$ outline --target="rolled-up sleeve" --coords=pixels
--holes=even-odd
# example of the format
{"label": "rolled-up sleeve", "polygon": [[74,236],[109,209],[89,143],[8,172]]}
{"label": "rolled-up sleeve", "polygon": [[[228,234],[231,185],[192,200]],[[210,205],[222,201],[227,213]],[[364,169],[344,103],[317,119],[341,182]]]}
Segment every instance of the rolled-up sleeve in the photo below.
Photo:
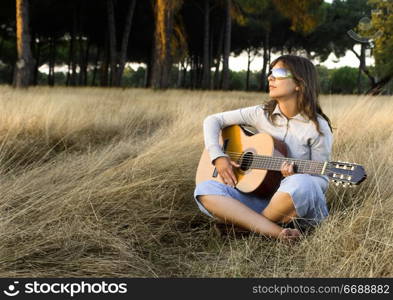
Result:
{"label": "rolled-up sleeve", "polygon": [[223,152],[222,148],[219,143],[219,136],[222,129],[231,125],[239,125],[241,124],[256,127],[257,118],[258,110],[259,105],[255,106],[249,107],[213,114],[206,117],[203,122],[204,142],[212,163],[217,158],[221,156],[229,156]]}

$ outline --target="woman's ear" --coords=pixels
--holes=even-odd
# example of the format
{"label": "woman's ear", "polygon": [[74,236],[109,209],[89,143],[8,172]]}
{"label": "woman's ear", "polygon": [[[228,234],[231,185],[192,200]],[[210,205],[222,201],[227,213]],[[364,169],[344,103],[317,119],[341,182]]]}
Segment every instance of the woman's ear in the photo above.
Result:
{"label": "woman's ear", "polygon": [[299,87],[297,85],[295,88],[296,91],[299,91]]}

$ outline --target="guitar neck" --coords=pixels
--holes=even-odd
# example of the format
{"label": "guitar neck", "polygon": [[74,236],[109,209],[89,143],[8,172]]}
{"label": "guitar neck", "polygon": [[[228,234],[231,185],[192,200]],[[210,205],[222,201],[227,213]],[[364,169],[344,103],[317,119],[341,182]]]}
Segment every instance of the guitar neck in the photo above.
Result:
{"label": "guitar neck", "polygon": [[291,163],[294,162],[294,169],[296,173],[314,174],[323,175],[326,168],[327,162],[323,162],[307,160],[303,160],[284,157],[275,157],[258,155],[254,155],[251,164],[248,168],[257,169],[262,169],[267,170],[280,171],[282,165],[284,161]]}

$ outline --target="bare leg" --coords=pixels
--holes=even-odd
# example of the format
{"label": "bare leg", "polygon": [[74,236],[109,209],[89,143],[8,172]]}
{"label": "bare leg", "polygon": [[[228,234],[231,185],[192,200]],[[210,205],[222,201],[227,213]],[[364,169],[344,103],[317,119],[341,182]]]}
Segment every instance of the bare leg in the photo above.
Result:
{"label": "bare leg", "polygon": [[292,232],[287,230],[276,224],[264,216],[254,211],[236,199],[219,195],[203,195],[198,197],[198,198],[208,211],[215,215],[217,217],[223,220],[240,226],[252,231],[268,237],[277,238],[285,240],[292,238]]}
{"label": "bare leg", "polygon": [[284,223],[288,223],[297,217],[296,211],[290,194],[283,192],[276,192],[271,199],[268,206],[264,210],[261,214],[273,222]]}

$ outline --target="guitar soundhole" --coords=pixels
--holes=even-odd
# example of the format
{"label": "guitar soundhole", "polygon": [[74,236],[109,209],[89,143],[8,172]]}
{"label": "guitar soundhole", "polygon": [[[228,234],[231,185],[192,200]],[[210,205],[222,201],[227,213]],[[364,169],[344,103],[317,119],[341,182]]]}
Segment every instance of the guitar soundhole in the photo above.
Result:
{"label": "guitar soundhole", "polygon": [[241,158],[240,167],[240,168],[242,171],[246,171],[251,168],[250,167],[252,163],[253,159],[253,153],[251,152],[245,152]]}

